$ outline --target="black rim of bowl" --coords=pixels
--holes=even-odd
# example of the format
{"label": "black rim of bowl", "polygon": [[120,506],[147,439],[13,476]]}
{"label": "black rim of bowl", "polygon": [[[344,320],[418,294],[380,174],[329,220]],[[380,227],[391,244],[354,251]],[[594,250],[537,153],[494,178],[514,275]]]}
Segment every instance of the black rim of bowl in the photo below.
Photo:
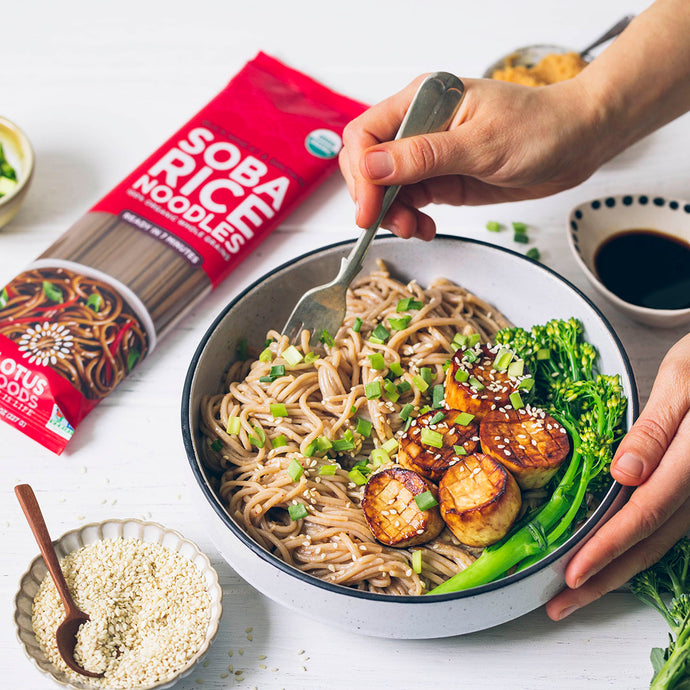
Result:
{"label": "black rim of bowl", "polygon": [[[195,451],[193,441],[195,432],[190,425],[190,396],[197,365],[208,341],[219,324],[233,307],[258,285],[292,265],[315,254],[354,244],[355,240],[345,240],[314,249],[287,261],[265,274],[239,293],[221,312],[206,331],[193,356],[185,378],[182,395],[181,420],[184,445],[193,474],[206,499],[225,526],[255,555],[284,573],[309,585],[319,587],[333,594],[368,600],[407,603],[427,603],[449,601],[478,595],[497,590],[524,579],[547,567],[588,536],[625,487],[612,480],[612,485],[586,523],[558,548],[538,562],[521,571],[486,584],[457,592],[434,595],[391,595],[374,593],[353,589],[343,585],[329,583],[291,566],[266,550],[252,539],[229,515],[201,469],[202,463]],[[508,254],[530,263],[561,281],[582,299],[596,314],[614,341],[621,356],[631,387],[629,405],[632,409],[632,418],[636,420],[638,413],[637,389],[630,361],[620,340],[608,320],[593,302],[572,283],[552,269],[515,251],[476,239],[438,233],[436,238],[479,245],[500,252]],[[391,239],[393,235],[382,235],[381,239]]]}

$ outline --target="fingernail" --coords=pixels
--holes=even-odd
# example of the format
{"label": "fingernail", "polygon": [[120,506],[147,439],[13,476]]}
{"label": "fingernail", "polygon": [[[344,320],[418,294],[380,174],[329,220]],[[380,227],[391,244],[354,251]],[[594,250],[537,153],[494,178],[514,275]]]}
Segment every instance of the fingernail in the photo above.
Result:
{"label": "fingernail", "polygon": [[579,588],[587,582],[594,573],[593,572],[590,572],[586,573],[580,577],[575,581],[573,589],[577,589]]}
{"label": "fingernail", "polygon": [[644,464],[641,458],[630,452],[626,452],[617,459],[615,466],[615,471],[626,475],[632,479],[638,479],[642,476],[644,468]]}
{"label": "fingernail", "polygon": [[357,223],[359,218],[360,207],[358,202],[355,202],[355,223]]}
{"label": "fingernail", "polygon": [[571,614],[579,608],[576,604],[571,606],[567,607],[560,611],[558,615],[557,620],[562,620]]}
{"label": "fingernail", "polygon": [[392,173],[394,169],[393,159],[386,151],[373,151],[366,154],[365,159],[365,166],[368,174],[371,179],[378,179],[386,177]]}

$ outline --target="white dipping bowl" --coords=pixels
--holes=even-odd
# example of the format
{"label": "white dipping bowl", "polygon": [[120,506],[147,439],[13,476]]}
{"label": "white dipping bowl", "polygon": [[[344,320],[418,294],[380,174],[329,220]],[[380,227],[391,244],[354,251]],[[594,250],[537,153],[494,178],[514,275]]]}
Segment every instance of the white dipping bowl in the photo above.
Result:
{"label": "white dipping bowl", "polygon": [[[154,522],[146,522],[136,519],[123,520],[110,520],[98,523],[92,523],[66,533],[53,542],[59,560],[85,546],[104,540],[123,538],[135,538],[145,542],[156,543],[185,557],[197,567],[206,583],[210,599],[210,618],[204,641],[193,657],[175,675],[157,683],[137,687],[137,690],[162,690],[172,687],[177,681],[191,673],[197,663],[204,657],[217,633],[222,611],[222,593],[217,574],[206,555],[191,541],[185,538],[178,532]],[[27,572],[22,576],[19,590],[15,598],[15,612],[14,617],[18,637],[27,656],[39,670],[48,675],[59,685],[77,690],[88,690],[94,687],[86,681],[74,680],[49,660],[36,639],[32,623],[32,607],[34,598],[47,573],[47,569],[43,557],[39,555],[32,562]]]}
{"label": "white dipping bowl", "polygon": [[669,328],[690,324],[690,308],[678,309],[655,309],[632,304],[622,299],[608,289],[601,281],[595,267],[595,259],[598,248],[609,238],[623,231],[634,229],[653,230],[676,238],[690,244],[690,202],[649,195],[629,194],[601,198],[588,201],[577,206],[570,212],[568,239],[574,257],[595,290],[618,309],[632,319],[649,326]]}
{"label": "white dipping bowl", "polygon": [[[544,604],[563,587],[566,563],[603,521],[621,506],[627,495],[623,487],[613,481],[600,506],[563,545],[536,564],[493,583],[451,594],[419,596],[393,596],[366,592],[328,583],[288,565],[255,543],[229,515],[214,487],[218,484],[201,462],[199,424],[201,396],[220,392],[224,373],[234,356],[237,342],[245,337],[252,348],[261,351],[268,328],[281,329],[299,298],[310,288],[330,281],[354,243],[349,241],[322,248],[288,262],[251,285],[225,308],[204,336],[190,364],[183,391],[182,428],[196,498],[202,521],[223,557],[247,582],[275,601],[329,625],[374,636],[413,639],[445,637],[485,629],[520,616]],[[392,275],[406,282],[415,278],[423,287],[438,276],[451,279],[491,303],[516,325],[527,327],[553,319],[575,317],[583,321],[588,339],[600,350],[602,372],[619,375],[630,403],[627,415],[628,428],[637,414],[637,393],[630,363],[616,334],[597,308],[578,290],[550,269],[515,252],[472,239],[441,235],[430,243],[387,236],[376,238],[362,267],[365,273],[374,269],[376,259],[384,259]]]}

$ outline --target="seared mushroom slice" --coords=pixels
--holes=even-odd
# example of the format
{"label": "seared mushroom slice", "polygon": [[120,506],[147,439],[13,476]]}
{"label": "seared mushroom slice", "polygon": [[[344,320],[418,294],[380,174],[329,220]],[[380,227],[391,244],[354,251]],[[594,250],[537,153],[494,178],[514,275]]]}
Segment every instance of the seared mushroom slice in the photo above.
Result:
{"label": "seared mushroom slice", "polygon": [[398,463],[437,483],[450,466],[457,463],[462,456],[473,453],[478,449],[479,439],[479,427],[472,415],[455,409],[441,409],[427,412],[416,418],[399,440]]}
{"label": "seared mushroom slice", "polygon": [[439,512],[437,489],[433,484],[413,471],[396,466],[384,469],[371,475],[365,487],[361,506],[369,526],[375,538],[382,543],[394,547],[406,547],[425,543],[438,536],[445,526]]}
{"label": "seared mushroom slice", "polygon": [[439,485],[440,508],[443,519],[456,537],[467,546],[484,547],[497,542],[506,534],[514,522],[521,508],[521,493],[515,480],[509,472],[491,456],[481,453],[465,457],[462,462],[454,465],[447,471]]}
{"label": "seared mushroom slice", "polygon": [[498,460],[510,471],[523,489],[530,489],[542,487],[550,480],[569,453],[570,443],[565,428],[549,415],[539,408],[528,406],[520,409],[507,408],[490,412],[483,419],[480,426],[480,435],[482,450]]}

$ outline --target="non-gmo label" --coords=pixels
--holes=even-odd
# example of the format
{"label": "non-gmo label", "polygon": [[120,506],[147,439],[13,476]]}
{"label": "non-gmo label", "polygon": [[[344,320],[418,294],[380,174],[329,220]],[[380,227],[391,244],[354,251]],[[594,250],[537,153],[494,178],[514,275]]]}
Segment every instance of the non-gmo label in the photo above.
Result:
{"label": "non-gmo label", "polygon": [[339,135],[331,130],[327,129],[317,129],[309,133],[305,140],[305,146],[308,152],[318,158],[325,159],[331,159],[337,156],[342,146],[342,141]]}

